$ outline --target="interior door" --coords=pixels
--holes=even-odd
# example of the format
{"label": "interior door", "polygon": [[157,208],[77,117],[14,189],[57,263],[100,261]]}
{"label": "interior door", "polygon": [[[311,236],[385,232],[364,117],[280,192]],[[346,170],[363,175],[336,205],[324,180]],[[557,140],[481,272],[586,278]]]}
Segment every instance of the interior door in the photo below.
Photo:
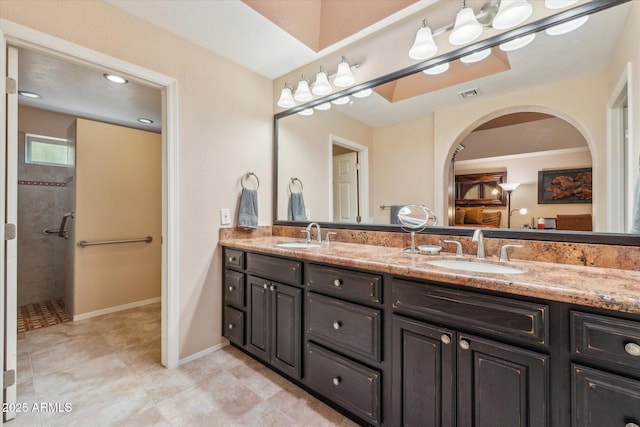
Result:
{"label": "interior door", "polygon": [[357,169],[358,165],[356,152],[349,152],[349,153],[333,156],[333,202],[334,216],[333,220],[339,222],[359,222],[358,203],[358,178]]}
{"label": "interior door", "polygon": [[[0,275],[3,279],[3,288],[0,294],[0,317],[2,324],[0,328],[3,335],[1,342],[3,356],[1,364],[4,395],[3,403],[7,404],[6,408],[11,409],[15,407],[16,395],[17,325],[17,244],[15,227],[17,223],[17,165],[18,161],[17,152],[17,98],[18,50],[12,47],[7,47],[3,37],[0,46],[2,53],[2,64],[7,76],[3,86],[7,88],[5,92],[5,100],[2,104],[3,127],[2,138],[3,138],[2,163],[5,167],[1,185],[3,193],[1,210],[2,214],[2,223],[9,225],[3,227],[2,264]],[[6,421],[13,419],[17,414],[10,410],[3,413]]]}

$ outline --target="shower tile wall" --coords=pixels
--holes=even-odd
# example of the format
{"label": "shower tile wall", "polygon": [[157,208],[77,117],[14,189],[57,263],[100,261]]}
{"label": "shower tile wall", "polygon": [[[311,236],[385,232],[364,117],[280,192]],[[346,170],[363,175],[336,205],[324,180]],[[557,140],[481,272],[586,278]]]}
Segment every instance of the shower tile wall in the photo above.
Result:
{"label": "shower tile wall", "polygon": [[24,147],[24,134],[20,133],[19,138],[18,199],[18,278],[17,300],[19,305],[45,301],[64,297],[65,289],[65,252],[66,240],[54,234],[48,236],[43,233],[44,228],[59,228],[63,213],[68,212],[66,193],[66,180],[68,173],[65,168],[59,167],[25,164]]}

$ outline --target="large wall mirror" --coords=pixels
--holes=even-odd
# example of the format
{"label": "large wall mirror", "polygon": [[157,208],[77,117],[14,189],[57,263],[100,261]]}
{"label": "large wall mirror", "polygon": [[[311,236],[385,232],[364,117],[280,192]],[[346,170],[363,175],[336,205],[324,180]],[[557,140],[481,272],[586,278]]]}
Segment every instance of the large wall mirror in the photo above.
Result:
{"label": "large wall mirror", "polygon": [[[462,64],[453,52],[447,73],[430,75],[421,70],[393,79],[381,79],[371,84],[372,93],[365,97],[355,96],[364,86],[342,92],[351,95],[345,104],[330,102],[330,109],[319,109],[330,100],[345,101],[335,94],[307,105],[315,108],[313,115],[302,115],[300,107],[276,115],[274,135],[274,224],[292,224],[291,192],[303,191],[305,221],[314,221],[338,227],[370,228],[390,226],[398,206],[412,204],[432,207],[444,229],[431,228],[431,232],[468,233],[468,228],[455,226],[455,176],[504,171],[509,181],[520,184],[510,195],[513,206],[526,208],[527,213],[509,212],[503,203],[489,208],[503,213],[498,229],[506,236],[560,240],[637,244],[640,238],[630,235],[633,185],[638,172],[639,143],[622,138],[630,113],[628,89],[638,85],[626,64],[640,58],[634,38],[640,22],[640,4],[619,1],[611,8],[605,1],[594,1],[598,9],[581,28],[560,36],[551,36],[532,25],[527,26],[537,35],[528,46],[511,52],[499,49],[500,36],[482,42],[492,46],[490,57],[478,63]],[[538,201],[540,171],[552,172],[578,169],[594,170],[588,199],[575,203]],[[594,232],[527,231],[540,219],[560,215],[591,215]],[[291,186],[292,178],[304,184]]]}

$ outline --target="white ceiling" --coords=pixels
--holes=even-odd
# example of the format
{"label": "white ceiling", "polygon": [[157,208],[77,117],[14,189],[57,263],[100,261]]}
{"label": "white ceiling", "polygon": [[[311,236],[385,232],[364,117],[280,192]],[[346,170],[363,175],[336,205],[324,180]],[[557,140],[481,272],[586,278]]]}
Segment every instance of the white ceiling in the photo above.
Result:
{"label": "white ceiling", "polygon": [[[335,45],[316,53],[239,0],[155,0],[106,0],[111,4],[204,47],[271,79],[287,73],[433,4],[434,0],[423,0]],[[537,38],[536,45],[508,54],[513,70],[483,79],[396,103],[392,106],[382,98],[374,96],[357,100],[360,107],[344,106],[339,109],[374,127],[409,118],[433,110],[434,106],[445,108],[464,101],[457,96],[458,91],[478,86],[483,97],[494,96],[520,88],[558,79],[557,72],[567,76],[596,71],[604,67],[630,8],[629,3],[591,17],[587,26],[561,39]],[[84,117],[156,131],[161,129],[160,90],[131,82],[123,86],[111,84],[102,77],[103,71],[23,49],[20,53],[19,89],[40,93],[44,97],[39,100],[19,99],[22,104],[63,112]],[[142,125],[135,120],[141,116],[155,120],[152,126]]]}

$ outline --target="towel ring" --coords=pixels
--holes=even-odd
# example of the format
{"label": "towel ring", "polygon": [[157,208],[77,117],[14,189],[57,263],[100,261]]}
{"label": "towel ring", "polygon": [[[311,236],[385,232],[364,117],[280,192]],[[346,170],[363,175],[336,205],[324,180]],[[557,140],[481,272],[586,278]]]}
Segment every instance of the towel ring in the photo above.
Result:
{"label": "towel ring", "polygon": [[301,180],[296,177],[294,177],[290,179],[290,182],[288,188],[289,189],[289,193],[293,193],[293,189],[292,186],[296,183],[294,182],[298,182],[300,187],[300,192],[304,191],[303,190],[303,184]]}
{"label": "towel ring", "polygon": [[243,189],[247,189],[247,187],[245,187],[244,181],[252,176],[254,177],[257,183],[256,187],[255,191],[256,190],[259,188],[260,184],[259,178],[257,176],[254,172],[247,172],[246,174],[242,176],[241,181],[241,185]]}

